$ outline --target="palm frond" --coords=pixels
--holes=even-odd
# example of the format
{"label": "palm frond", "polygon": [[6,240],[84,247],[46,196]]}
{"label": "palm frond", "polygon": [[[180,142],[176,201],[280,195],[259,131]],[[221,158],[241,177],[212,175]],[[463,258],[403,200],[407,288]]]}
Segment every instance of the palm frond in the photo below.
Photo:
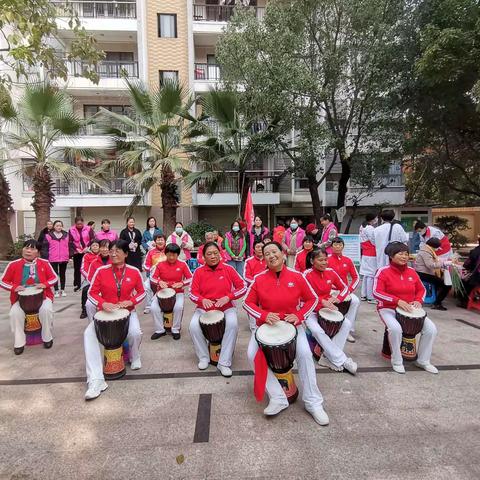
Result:
{"label": "palm frond", "polygon": [[14,120],[17,116],[17,112],[14,106],[12,98],[9,92],[6,87],[2,84],[0,84],[0,117],[6,121]]}
{"label": "palm frond", "polygon": [[152,101],[148,89],[138,80],[134,81],[134,80],[125,79],[129,90],[130,101],[138,117],[150,122],[152,117],[153,111]]}

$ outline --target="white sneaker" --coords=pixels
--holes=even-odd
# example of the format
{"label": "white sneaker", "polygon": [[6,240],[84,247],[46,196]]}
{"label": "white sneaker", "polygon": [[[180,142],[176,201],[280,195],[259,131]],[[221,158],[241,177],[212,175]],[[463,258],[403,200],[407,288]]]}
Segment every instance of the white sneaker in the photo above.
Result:
{"label": "white sneaker", "polygon": [[367,297],[365,296],[363,296],[359,299],[362,301],[367,301]]}
{"label": "white sneaker", "polygon": [[146,307],[143,312],[145,314],[149,314],[150,312],[150,308],[148,307]]}
{"label": "white sneaker", "polygon": [[369,304],[377,305],[378,301],[377,303],[377,300],[373,299],[368,299],[367,302]]}
{"label": "white sneaker", "polygon": [[201,360],[200,362],[199,360],[198,366],[199,370],[204,370],[208,368],[209,364],[210,363],[206,360]]}
{"label": "white sneaker", "polygon": [[54,297],[57,298],[60,296],[60,292],[57,290],[56,292],[55,290]]}
{"label": "white sneaker", "polygon": [[312,415],[312,416],[315,421],[321,426],[325,426],[329,424],[329,417],[321,405],[320,407],[318,407],[313,411],[306,410]]}
{"label": "white sneaker", "polygon": [[405,374],[405,367],[402,365],[396,365],[392,364],[392,367],[395,372],[401,374]]}
{"label": "white sneaker", "polygon": [[357,371],[358,366],[357,363],[352,360],[352,358],[348,357],[347,358],[343,365],[343,368],[353,375],[355,375]]}
{"label": "white sneaker", "polygon": [[351,335],[353,334],[349,333],[347,339],[347,341],[351,343],[355,343],[356,341],[356,339]]}
{"label": "white sneaker", "polygon": [[220,372],[223,377],[227,377],[227,378],[232,376],[232,372],[231,368],[225,366],[219,365],[217,365],[217,368]]}
{"label": "white sneaker", "polygon": [[63,289],[61,292],[61,297],[66,297],[67,295],[65,291]]}
{"label": "white sneaker", "polygon": [[141,367],[142,366],[141,361],[140,359],[137,359],[131,362],[131,370],[139,370]]}
{"label": "white sneaker", "polygon": [[438,374],[439,373],[437,368],[434,366],[430,364],[421,364],[416,361],[415,363],[414,361],[415,366],[416,366],[419,368],[423,369],[429,373],[436,374]]}
{"label": "white sneaker", "polygon": [[343,371],[344,366],[337,366],[333,364],[330,360],[323,355],[322,355],[318,361],[318,364],[321,366],[326,367],[334,371],[340,372]]}
{"label": "white sneaker", "polygon": [[276,402],[272,400],[270,400],[268,405],[264,410],[264,415],[268,416],[272,416],[276,415],[282,411],[283,410],[289,407],[288,403],[284,404]]}
{"label": "white sneaker", "polygon": [[88,384],[88,388],[85,394],[85,400],[91,400],[97,398],[104,391],[108,388],[108,387],[107,383],[103,380],[91,380]]}

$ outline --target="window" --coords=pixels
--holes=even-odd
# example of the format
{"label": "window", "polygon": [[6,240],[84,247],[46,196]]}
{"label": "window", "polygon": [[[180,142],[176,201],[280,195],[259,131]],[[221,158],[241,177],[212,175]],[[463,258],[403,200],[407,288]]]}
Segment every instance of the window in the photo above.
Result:
{"label": "window", "polygon": [[177,38],[177,14],[157,14],[158,22],[158,36],[162,38]]}
{"label": "window", "polygon": [[308,183],[308,179],[304,178],[296,178],[295,181],[295,189],[298,190],[308,190],[309,186]]}
{"label": "window", "polygon": [[178,71],[168,70],[160,70],[159,73],[159,79],[160,85],[164,85],[162,84],[167,80],[173,80],[178,82]]}

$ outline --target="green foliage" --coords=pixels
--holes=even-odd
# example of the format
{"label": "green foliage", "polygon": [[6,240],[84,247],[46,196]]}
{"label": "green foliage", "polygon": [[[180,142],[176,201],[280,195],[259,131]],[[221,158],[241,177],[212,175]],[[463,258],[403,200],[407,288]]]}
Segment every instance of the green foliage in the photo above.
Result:
{"label": "green foliage", "polygon": [[461,232],[469,229],[468,220],[464,218],[457,216],[452,215],[450,216],[446,216],[438,217],[435,222],[435,225],[439,228],[446,234],[454,248],[458,248],[467,244],[468,238],[460,233]]}
{"label": "green foliage", "polygon": [[192,238],[194,242],[195,246],[199,246],[205,242],[205,233],[217,229],[214,226],[203,221],[195,222],[190,224],[185,227],[185,230],[189,233]]}
{"label": "green foliage", "polygon": [[20,258],[22,255],[22,251],[24,242],[33,238],[35,238],[31,235],[27,235],[23,234],[22,236],[21,234],[13,244],[11,251],[9,253],[9,258],[13,260],[16,259]]}

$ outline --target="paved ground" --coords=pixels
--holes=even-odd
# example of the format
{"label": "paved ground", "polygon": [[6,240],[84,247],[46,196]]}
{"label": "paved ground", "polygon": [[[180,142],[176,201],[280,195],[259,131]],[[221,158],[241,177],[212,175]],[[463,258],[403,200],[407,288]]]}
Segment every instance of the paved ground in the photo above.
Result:
{"label": "paved ground", "polygon": [[379,354],[383,331],[373,307],[362,302],[358,324],[358,342],[346,348],[362,368],[356,377],[319,368],[318,381],[331,422],[329,427],[318,427],[304,410],[301,400],[274,419],[263,418],[261,405],[255,402],[252,391],[252,377],[245,357],[249,334],[245,313],[240,313],[240,333],[234,360],[234,377],[225,380],[211,366],[207,372],[198,372],[187,325],[193,309],[187,301],[182,339],[176,343],[170,337],[151,342],[152,318],[140,315],[144,336],[142,347],[142,369],[110,384],[108,389],[99,399],[88,403],[83,400],[85,388],[82,333],[87,321],[79,319],[79,296],[69,291],[69,296],[56,302],[55,343],[48,352],[40,346],[28,348],[22,356],[14,357],[8,323],[8,301],[4,292],[0,296],[0,479],[249,479],[423,479],[480,479],[480,421],[480,315],[450,307],[448,312],[431,312],[439,331],[432,360],[442,370],[437,377],[412,368],[403,376],[393,373]]}

